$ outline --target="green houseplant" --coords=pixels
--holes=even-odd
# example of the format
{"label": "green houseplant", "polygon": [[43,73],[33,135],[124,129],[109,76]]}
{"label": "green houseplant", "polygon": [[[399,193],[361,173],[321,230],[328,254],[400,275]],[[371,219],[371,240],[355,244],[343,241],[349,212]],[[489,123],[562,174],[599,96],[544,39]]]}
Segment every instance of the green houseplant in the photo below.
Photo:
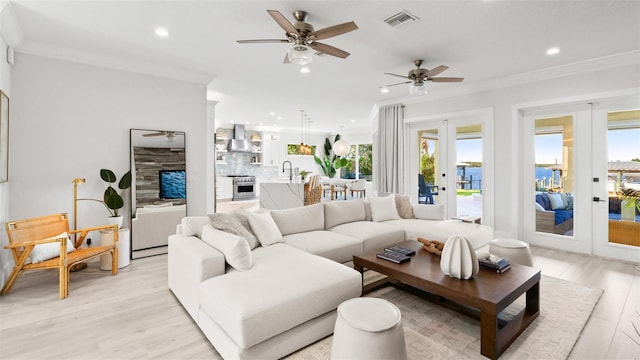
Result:
{"label": "green houseplant", "polygon": [[621,215],[622,219],[631,221],[635,221],[635,216],[636,212],[640,212],[640,191],[631,188],[621,189],[620,195],[621,201]]}
{"label": "green houseplant", "polygon": [[118,210],[124,206],[124,201],[122,197],[122,194],[125,190],[130,188],[132,181],[131,171],[129,171],[122,176],[117,186],[121,190],[119,194],[113,186],[117,180],[117,178],[114,172],[108,169],[100,169],[100,176],[102,180],[108,183],[108,185],[104,193],[103,199],[103,203],[112,216],[115,217],[119,216]]}
{"label": "green houseplant", "polygon": [[[337,169],[343,168],[348,166],[350,162],[348,159],[338,156],[333,153],[332,144],[328,136],[325,140],[323,158],[321,158],[314,154],[314,159],[320,166],[322,170],[323,174],[331,178],[335,176]],[[334,143],[340,140],[340,136],[341,135],[337,134],[334,139]]]}

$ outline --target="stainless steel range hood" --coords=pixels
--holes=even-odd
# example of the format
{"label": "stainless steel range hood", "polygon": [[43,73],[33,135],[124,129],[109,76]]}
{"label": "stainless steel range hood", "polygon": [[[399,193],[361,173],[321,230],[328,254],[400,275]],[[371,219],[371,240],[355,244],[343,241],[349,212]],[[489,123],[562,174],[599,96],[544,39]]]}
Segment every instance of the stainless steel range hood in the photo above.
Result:
{"label": "stainless steel range hood", "polygon": [[245,139],[245,129],[244,125],[234,125],[233,138],[228,141],[227,147],[228,152],[251,152],[251,144],[249,140]]}

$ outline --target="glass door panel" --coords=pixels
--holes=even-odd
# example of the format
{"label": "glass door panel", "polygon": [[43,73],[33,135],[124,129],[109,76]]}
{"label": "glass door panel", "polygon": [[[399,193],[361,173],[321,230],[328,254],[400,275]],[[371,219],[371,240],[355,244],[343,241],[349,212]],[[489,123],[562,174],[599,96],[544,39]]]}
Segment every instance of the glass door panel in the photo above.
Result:
{"label": "glass door panel", "polygon": [[627,111],[607,112],[607,187],[609,210],[607,215],[608,229],[608,242],[636,247],[640,247],[640,110],[631,110]]}
{"label": "glass door panel", "polygon": [[574,133],[573,128],[574,120],[573,116],[559,116],[561,117],[543,118],[535,119],[535,162],[534,166],[535,180],[535,231],[538,232],[569,236],[573,236],[574,224],[574,200],[573,195],[575,187],[574,182]]}
{"label": "glass door panel", "polygon": [[483,161],[483,150],[482,127],[479,123],[475,125],[457,126],[455,131],[456,137],[455,141],[456,163],[456,216],[465,216],[482,217],[482,195]]}
{"label": "glass door panel", "polygon": [[419,144],[418,152],[420,161],[418,179],[418,204],[437,204],[440,200],[440,195],[438,190],[440,185],[440,181],[437,175],[441,173],[439,169],[440,161],[440,146],[439,129],[422,130],[418,132]]}

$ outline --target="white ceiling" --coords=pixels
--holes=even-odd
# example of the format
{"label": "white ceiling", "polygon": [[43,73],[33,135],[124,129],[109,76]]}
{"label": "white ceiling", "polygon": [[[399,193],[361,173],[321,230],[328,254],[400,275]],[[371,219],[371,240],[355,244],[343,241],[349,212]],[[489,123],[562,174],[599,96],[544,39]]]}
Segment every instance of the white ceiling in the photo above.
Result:
{"label": "white ceiling", "polygon": [[[374,104],[408,101],[408,85],[393,86],[388,94],[382,94],[378,87],[402,81],[384,72],[406,74],[413,66],[413,59],[426,59],[424,67],[431,68],[443,64],[451,67],[440,76],[465,77],[464,83],[430,83],[427,97],[459,91],[471,91],[484,84],[546,69],[629,52],[636,57],[640,48],[640,1],[517,1],[479,0],[457,1],[123,1],[47,1],[15,0],[11,2],[24,38],[15,51],[77,61],[208,83],[209,99],[218,101],[216,117],[218,123],[230,122],[271,125],[300,129],[300,108],[305,110],[313,122],[312,131],[337,131],[341,125],[348,132],[370,128],[368,121]],[[308,22],[318,29],[353,20],[360,29],[322,42],[350,52],[351,56],[344,60],[328,56],[315,57],[309,74],[301,74],[297,65],[282,63],[288,44],[236,44],[237,39],[284,38],[284,32],[267,13],[267,9],[278,10],[292,21],[292,10],[306,10],[309,14]],[[382,21],[402,9],[407,10],[421,20],[394,28]],[[162,39],[153,34],[156,26],[165,26],[170,32],[170,37]],[[558,46],[562,51],[554,57],[545,54],[546,48]]]}

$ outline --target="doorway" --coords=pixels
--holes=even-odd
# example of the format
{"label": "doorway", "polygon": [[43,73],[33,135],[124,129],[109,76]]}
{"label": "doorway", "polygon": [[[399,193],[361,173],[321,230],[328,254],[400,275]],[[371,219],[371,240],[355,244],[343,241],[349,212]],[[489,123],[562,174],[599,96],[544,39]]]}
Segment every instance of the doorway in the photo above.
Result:
{"label": "doorway", "polygon": [[[493,174],[492,135],[492,110],[480,110],[455,114],[448,114],[446,118],[418,119],[409,123],[410,140],[408,145],[410,179],[405,179],[413,200],[420,203],[444,204],[446,218],[465,216],[477,217],[483,224],[493,226],[493,201],[482,201],[493,196],[493,179],[489,174]],[[426,184],[428,190],[425,197],[424,187]],[[425,184],[420,184],[423,179]]]}

